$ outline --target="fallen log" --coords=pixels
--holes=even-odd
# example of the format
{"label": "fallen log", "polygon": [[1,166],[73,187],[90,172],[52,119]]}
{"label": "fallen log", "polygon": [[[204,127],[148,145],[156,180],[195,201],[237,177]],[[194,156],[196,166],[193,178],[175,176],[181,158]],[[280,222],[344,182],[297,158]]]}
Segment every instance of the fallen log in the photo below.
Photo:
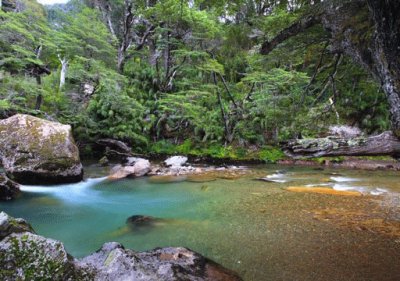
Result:
{"label": "fallen log", "polygon": [[125,143],[121,141],[113,139],[100,139],[95,142],[98,144],[105,147],[109,147],[109,149],[114,150],[120,153],[125,154],[131,154],[131,148]]}
{"label": "fallen log", "polygon": [[398,159],[400,158],[400,140],[394,136],[392,132],[388,131],[378,135],[367,137],[343,138],[335,136],[330,136],[325,138],[305,139],[298,139],[289,141],[283,146],[283,150],[286,155],[295,159],[304,158],[324,157],[335,156],[380,156],[384,155],[391,156]]}

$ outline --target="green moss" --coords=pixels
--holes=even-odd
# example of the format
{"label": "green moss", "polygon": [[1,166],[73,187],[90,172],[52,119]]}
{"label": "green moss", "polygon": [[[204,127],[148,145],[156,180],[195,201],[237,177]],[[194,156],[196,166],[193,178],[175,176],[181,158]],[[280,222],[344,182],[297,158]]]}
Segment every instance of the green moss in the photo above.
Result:
{"label": "green moss", "polygon": [[[9,236],[10,248],[7,252],[0,252],[0,279],[3,280],[58,280],[91,280],[90,275],[91,274],[75,269],[72,263],[66,261],[67,255],[63,250],[61,242],[55,245],[48,244],[44,241],[34,239],[28,234],[24,234],[21,236]],[[56,257],[52,257],[47,251],[54,251],[57,255]],[[52,248],[54,245],[55,249]]]}
{"label": "green moss", "polygon": [[345,157],[339,156],[337,157],[318,157],[309,159],[307,160],[313,161],[321,165],[327,163],[325,162],[339,163],[343,162],[345,159]]}

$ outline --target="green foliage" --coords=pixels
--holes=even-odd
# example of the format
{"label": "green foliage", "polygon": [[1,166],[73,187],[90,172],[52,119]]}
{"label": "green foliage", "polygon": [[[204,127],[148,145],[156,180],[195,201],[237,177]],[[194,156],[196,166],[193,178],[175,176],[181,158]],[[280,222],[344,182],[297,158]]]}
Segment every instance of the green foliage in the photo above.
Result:
{"label": "green foliage", "polygon": [[87,116],[83,120],[81,126],[87,126],[90,132],[90,135],[113,138],[123,140],[140,147],[147,144],[147,139],[143,134],[142,122],[144,115],[144,108],[134,99],[130,97],[124,92],[118,92],[113,86],[111,81],[106,81],[106,83],[101,83],[93,98],[90,102],[87,109]]}
{"label": "green foliage", "polygon": [[[102,137],[116,138],[131,143],[136,149],[150,152],[172,154],[203,155],[218,158],[245,159],[260,159],[266,162],[276,162],[284,156],[275,146],[281,141],[300,136],[315,137],[324,133],[331,124],[355,124],[368,133],[378,132],[389,128],[388,108],[380,86],[359,67],[345,56],[335,68],[336,56],[327,52],[329,35],[319,24],[281,43],[267,56],[259,55],[261,43],[271,39],[303,16],[320,6],[312,1],[272,1],[266,9],[260,3],[244,0],[197,0],[189,2],[177,0],[155,1],[132,1],[132,25],[127,33],[123,23],[127,14],[125,1],[85,0],[74,0],[65,5],[59,5],[44,9],[34,1],[25,1],[25,9],[19,12],[0,13],[0,115],[5,117],[15,112],[29,113],[41,116],[46,115],[72,125],[79,142],[90,142]],[[366,32],[353,40],[368,40],[371,35],[367,11],[360,11],[359,15],[347,24]],[[62,61],[66,72],[65,86],[60,87]],[[124,68],[117,69],[117,59],[125,57]]]}
{"label": "green foliage", "polygon": [[285,157],[284,153],[279,149],[275,147],[265,147],[258,152],[259,158],[260,159],[261,159],[267,163],[275,163],[280,160],[284,159]]}

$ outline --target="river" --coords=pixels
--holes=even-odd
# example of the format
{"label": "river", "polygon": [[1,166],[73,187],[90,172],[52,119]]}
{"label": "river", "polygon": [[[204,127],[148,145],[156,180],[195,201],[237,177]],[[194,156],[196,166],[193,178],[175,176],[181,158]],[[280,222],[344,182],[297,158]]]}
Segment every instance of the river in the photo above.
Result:
{"label": "river", "polygon": [[[195,178],[188,182],[185,178],[169,179],[164,182],[150,178],[128,179],[110,182],[104,177],[108,171],[96,166],[86,166],[87,179],[81,183],[55,186],[22,186],[23,194],[17,201],[0,203],[0,209],[15,217],[22,217],[29,221],[38,234],[62,241],[73,256],[82,257],[97,250],[106,241],[117,241],[129,248],[140,251],[167,246],[184,246],[196,251],[237,272],[247,281],[279,280],[400,280],[400,173],[391,171],[325,170],[300,167],[285,167],[262,165],[220,172],[204,178]],[[132,215],[144,215],[158,218],[154,223],[141,227],[128,227],[125,220]],[[337,190],[339,194],[324,194],[325,189]],[[265,177],[268,181],[254,180]],[[288,187],[297,187],[289,192]]]}

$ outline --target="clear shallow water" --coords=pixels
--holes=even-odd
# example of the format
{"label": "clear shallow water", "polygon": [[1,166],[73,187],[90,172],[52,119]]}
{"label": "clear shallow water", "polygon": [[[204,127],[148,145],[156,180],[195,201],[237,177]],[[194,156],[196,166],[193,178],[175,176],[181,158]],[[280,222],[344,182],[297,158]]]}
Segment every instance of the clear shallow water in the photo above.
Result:
{"label": "clear shallow water", "polygon": [[[28,220],[39,234],[62,241],[73,256],[82,257],[96,250],[106,241],[119,241],[127,247],[140,251],[165,246],[183,246],[191,248],[236,271],[246,280],[400,280],[400,221],[399,206],[400,178],[397,172],[383,172],[324,170],[318,171],[311,168],[294,168],[270,166],[258,166],[247,170],[241,177],[223,176],[215,181],[199,183],[184,181],[173,183],[155,183],[146,178],[109,182],[102,177],[106,171],[93,167],[86,170],[90,179],[77,184],[51,187],[23,186],[23,197],[16,201],[0,204],[0,209],[16,217],[22,217]],[[341,190],[359,190],[366,196],[360,197],[288,192],[284,189],[291,186],[326,187]],[[151,227],[133,229],[126,226],[125,220],[132,215],[146,215],[162,219]],[[254,181],[257,178],[276,179],[280,182]]]}

